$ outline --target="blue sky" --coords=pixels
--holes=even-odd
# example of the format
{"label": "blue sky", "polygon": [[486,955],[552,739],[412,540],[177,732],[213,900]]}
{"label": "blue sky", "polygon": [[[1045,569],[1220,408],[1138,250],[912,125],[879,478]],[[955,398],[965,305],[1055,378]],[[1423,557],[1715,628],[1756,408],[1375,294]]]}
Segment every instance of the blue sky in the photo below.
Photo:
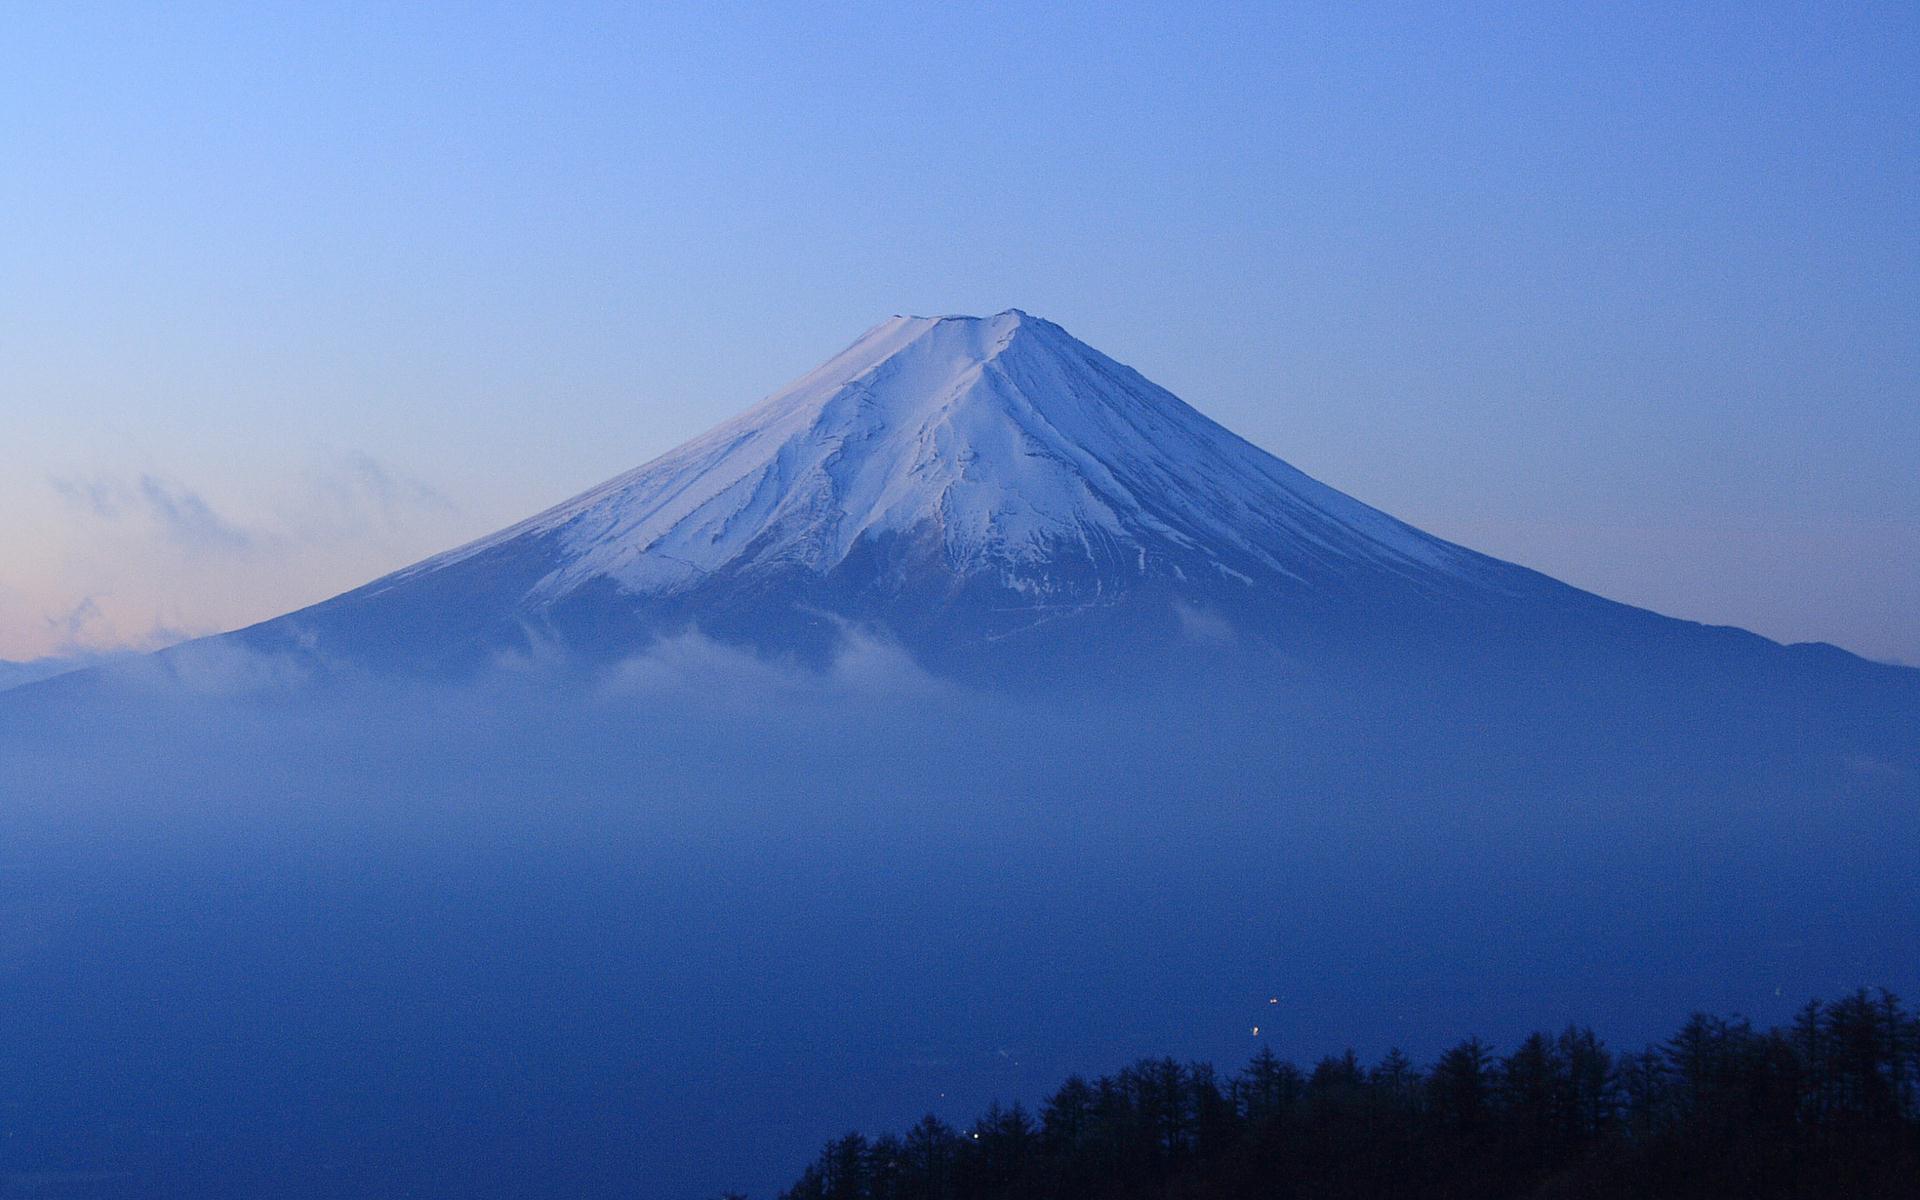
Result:
{"label": "blue sky", "polygon": [[774,389],[891,313],[1030,311],[1049,317],[1319,478],[1431,530],[1619,598],[1683,616],[1920,663],[1920,8],[1749,4],[1714,6],[1173,6],[443,5],[13,6],[0,60],[0,657],[209,631],[273,615],[514,519],[648,458]]}

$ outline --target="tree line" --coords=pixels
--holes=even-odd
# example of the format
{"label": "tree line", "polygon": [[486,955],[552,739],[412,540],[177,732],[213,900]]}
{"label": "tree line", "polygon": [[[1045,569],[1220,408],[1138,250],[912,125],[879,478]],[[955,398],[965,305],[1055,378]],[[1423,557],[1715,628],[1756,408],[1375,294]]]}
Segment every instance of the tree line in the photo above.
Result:
{"label": "tree line", "polygon": [[1148,1059],[1099,1079],[1069,1078],[1035,1110],[996,1105],[962,1128],[929,1115],[907,1131],[870,1138],[855,1132],[831,1141],[782,1200],[1226,1200],[1426,1198],[1725,1197],[1743,1200],[1920,1197],[1920,1020],[1889,993],[1860,992],[1832,1003],[1809,1003],[1788,1027],[1757,1031],[1748,1021],[1696,1014],[1665,1042],[1638,1052],[1614,1053],[1588,1028],[1532,1034],[1504,1057],[1476,1038],[1461,1042],[1422,1069],[1397,1050],[1366,1066],[1350,1051],[1303,1069],[1264,1049],[1238,1074],[1223,1075],[1208,1064]]}

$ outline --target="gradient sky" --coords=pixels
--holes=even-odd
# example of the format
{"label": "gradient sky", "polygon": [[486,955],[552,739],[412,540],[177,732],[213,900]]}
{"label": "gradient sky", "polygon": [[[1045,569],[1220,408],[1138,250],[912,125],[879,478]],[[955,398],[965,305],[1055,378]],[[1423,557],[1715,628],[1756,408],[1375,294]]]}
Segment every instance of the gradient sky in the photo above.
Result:
{"label": "gradient sky", "polygon": [[0,55],[0,658],[161,639],[270,617],[517,518],[646,459],[775,389],[889,314],[1028,310],[1055,320],[1311,474],[1434,532],[1659,611],[1920,664],[1920,8],[1870,5],[1322,6],[924,6],[262,5],[9,5]]}

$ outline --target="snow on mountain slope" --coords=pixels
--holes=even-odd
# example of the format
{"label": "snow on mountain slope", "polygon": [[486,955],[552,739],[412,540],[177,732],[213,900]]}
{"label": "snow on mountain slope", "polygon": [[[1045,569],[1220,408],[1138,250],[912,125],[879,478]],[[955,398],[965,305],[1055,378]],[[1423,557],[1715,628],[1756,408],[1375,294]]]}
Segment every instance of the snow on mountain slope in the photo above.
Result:
{"label": "snow on mountain slope", "polygon": [[798,566],[823,575],[842,565],[861,541],[887,533],[929,538],[954,573],[986,573],[1016,591],[1047,599],[1085,578],[1060,569],[1068,558],[1094,568],[1107,588],[1131,575],[1183,576],[1197,570],[1250,585],[1261,576],[1305,581],[1322,567],[1359,565],[1436,580],[1484,573],[1485,559],[1422,533],[1317,482],[1225,430],[1169,393],[1051,324],[1015,310],[987,318],[894,318],[765,403],[654,461],[512,528],[389,577],[391,588],[517,541],[553,541],[554,563],[529,592],[536,605],[605,578],[631,594],[673,595],[721,572]]}

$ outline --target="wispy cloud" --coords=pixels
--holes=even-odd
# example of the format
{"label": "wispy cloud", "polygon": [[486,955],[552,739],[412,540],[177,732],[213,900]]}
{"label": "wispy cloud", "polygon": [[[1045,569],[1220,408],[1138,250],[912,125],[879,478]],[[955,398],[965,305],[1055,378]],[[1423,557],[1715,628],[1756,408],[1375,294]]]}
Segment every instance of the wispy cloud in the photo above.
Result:
{"label": "wispy cloud", "polygon": [[423,481],[398,473],[371,456],[363,453],[348,455],[343,461],[343,468],[390,522],[405,512],[420,508],[451,511],[454,507],[451,501],[439,491]]}
{"label": "wispy cloud", "polygon": [[38,580],[22,574],[0,618],[0,643],[20,654],[49,654],[76,648],[149,648],[179,640],[183,630],[196,635],[249,623],[310,603],[472,535],[459,519],[459,507],[432,485],[365,452],[334,453],[250,491],[234,490],[163,469],[64,473],[46,479],[53,522],[40,541],[58,548],[45,556]]}
{"label": "wispy cloud", "polygon": [[131,481],[111,479],[79,480],[56,478],[49,481],[56,492],[77,510],[106,522],[140,517],[151,521],[171,543],[192,550],[240,554],[255,548],[260,536],[222,515],[196,489],[151,473],[143,473]]}
{"label": "wispy cloud", "polygon": [[76,512],[103,522],[148,521],[170,543],[183,550],[233,556],[355,539],[371,533],[398,532],[410,518],[423,513],[446,516],[457,508],[441,491],[366,454],[348,453],[306,473],[304,485],[277,499],[253,522],[238,521],[220,510],[198,489],[166,475],[144,472],[132,477],[52,478],[49,485]]}
{"label": "wispy cloud", "polygon": [[182,545],[192,548],[245,553],[256,545],[256,536],[221,515],[195,490],[149,475],[141,475],[138,486],[139,494],[150,516],[155,519],[169,538]]}
{"label": "wispy cloud", "polygon": [[53,490],[75,508],[100,518],[110,520],[117,519],[124,510],[124,489],[108,480],[81,481],[55,477],[48,481]]}
{"label": "wispy cloud", "polygon": [[86,596],[63,612],[47,615],[45,621],[58,639],[57,647],[63,649],[84,643],[89,627],[99,624],[103,618],[103,614],[94,596]]}
{"label": "wispy cloud", "polygon": [[304,491],[280,504],[280,522],[293,536],[312,540],[356,536],[368,532],[395,532],[417,515],[447,515],[458,509],[440,490],[367,454],[356,452],[345,454],[308,473]]}

